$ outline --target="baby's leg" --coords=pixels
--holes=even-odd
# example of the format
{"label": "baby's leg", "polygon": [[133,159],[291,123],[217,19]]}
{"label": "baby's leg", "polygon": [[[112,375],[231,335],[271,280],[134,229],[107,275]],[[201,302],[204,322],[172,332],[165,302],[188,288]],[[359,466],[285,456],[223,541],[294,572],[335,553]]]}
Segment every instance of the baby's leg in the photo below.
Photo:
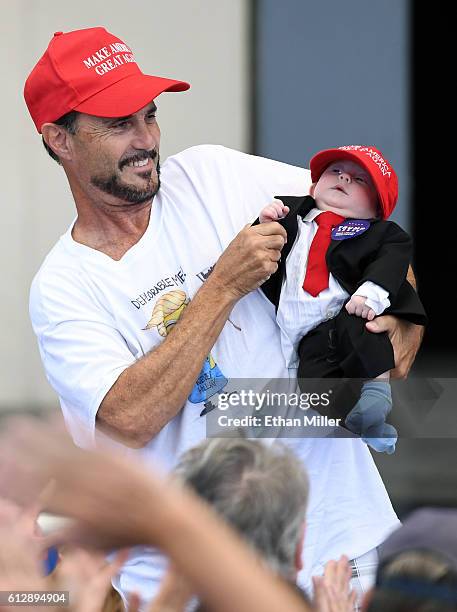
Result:
{"label": "baby's leg", "polygon": [[392,408],[391,388],[389,382],[391,372],[387,371],[375,378],[364,383],[362,387],[360,399],[348,415],[345,422],[347,428],[356,433],[360,434],[366,443],[379,452],[393,453],[398,435],[394,427],[386,423],[386,418]]}

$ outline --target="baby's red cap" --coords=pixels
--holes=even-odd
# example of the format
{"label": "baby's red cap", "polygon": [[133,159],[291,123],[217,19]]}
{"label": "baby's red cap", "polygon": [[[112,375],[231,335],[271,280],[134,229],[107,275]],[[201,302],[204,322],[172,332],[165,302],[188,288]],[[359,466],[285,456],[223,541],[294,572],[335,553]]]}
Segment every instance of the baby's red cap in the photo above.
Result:
{"label": "baby's red cap", "polygon": [[356,145],[349,145],[336,148],[323,150],[313,156],[310,163],[311,176],[313,183],[317,182],[324,171],[331,163],[340,159],[348,159],[359,164],[368,172],[372,179],[376,188],[378,194],[382,212],[383,219],[387,219],[394,210],[398,196],[398,181],[397,176],[393,168],[379,150],[372,146]]}

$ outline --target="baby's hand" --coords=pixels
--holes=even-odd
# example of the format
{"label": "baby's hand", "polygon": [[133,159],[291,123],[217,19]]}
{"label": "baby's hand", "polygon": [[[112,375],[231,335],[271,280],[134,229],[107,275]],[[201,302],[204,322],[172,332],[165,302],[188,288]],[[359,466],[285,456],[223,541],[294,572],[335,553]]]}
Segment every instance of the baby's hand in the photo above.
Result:
{"label": "baby's hand", "polygon": [[357,295],[353,295],[350,299],[346,304],[345,308],[349,314],[354,314],[363,318],[368,319],[370,322],[376,315],[375,311],[367,306],[366,307],[366,302],[367,298]]}
{"label": "baby's hand", "polygon": [[287,215],[289,211],[289,207],[284,205],[280,200],[273,200],[272,203],[263,208],[259,216],[260,223],[276,221],[283,218]]}

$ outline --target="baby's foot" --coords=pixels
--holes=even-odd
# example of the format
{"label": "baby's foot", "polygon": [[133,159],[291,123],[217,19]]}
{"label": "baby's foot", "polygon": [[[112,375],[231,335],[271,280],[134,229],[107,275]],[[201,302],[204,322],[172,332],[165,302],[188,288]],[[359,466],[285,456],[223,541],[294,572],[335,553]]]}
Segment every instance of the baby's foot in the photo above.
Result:
{"label": "baby's foot", "polygon": [[363,435],[371,428],[375,426],[382,426],[385,422],[387,416],[391,410],[392,404],[391,388],[388,382],[376,380],[376,381],[371,380],[363,384],[360,398],[352,410],[347,416],[345,422],[346,427],[353,432]]}
{"label": "baby's foot", "polygon": [[396,429],[391,425],[385,422],[382,428],[376,427],[371,428],[361,439],[372,448],[378,452],[385,452],[388,454],[394,453],[396,443],[398,436]]}

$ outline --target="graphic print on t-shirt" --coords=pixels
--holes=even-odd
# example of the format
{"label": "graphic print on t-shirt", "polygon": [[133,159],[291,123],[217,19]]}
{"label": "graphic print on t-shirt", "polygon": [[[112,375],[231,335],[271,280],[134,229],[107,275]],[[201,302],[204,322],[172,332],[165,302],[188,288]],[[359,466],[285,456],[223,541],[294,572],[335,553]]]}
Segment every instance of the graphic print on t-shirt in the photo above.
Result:
{"label": "graphic print on t-shirt", "polygon": [[[158,333],[165,338],[179,319],[190,300],[184,290],[173,290],[163,295],[155,304],[150,320],[144,329],[148,330],[153,328],[157,328]],[[193,403],[197,403],[204,402],[224,388],[228,381],[219,368],[211,354],[209,354],[205,360],[195,385],[188,399]]]}

